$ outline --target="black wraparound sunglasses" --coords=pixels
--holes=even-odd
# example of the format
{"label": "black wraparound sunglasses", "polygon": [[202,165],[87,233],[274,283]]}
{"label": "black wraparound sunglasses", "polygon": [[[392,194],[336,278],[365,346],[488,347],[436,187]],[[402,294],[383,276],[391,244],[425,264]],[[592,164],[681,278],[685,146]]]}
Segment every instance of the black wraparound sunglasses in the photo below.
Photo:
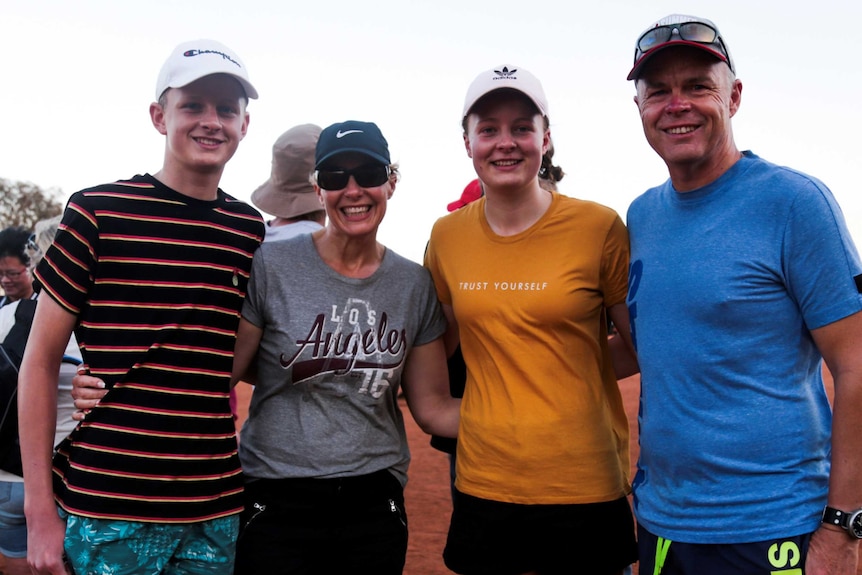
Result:
{"label": "black wraparound sunglasses", "polygon": [[320,169],[315,172],[315,179],[317,183],[323,190],[336,191],[344,189],[348,185],[351,175],[358,186],[365,188],[375,187],[383,185],[389,179],[391,172],[389,165],[378,164],[361,166],[351,170],[328,170]]}

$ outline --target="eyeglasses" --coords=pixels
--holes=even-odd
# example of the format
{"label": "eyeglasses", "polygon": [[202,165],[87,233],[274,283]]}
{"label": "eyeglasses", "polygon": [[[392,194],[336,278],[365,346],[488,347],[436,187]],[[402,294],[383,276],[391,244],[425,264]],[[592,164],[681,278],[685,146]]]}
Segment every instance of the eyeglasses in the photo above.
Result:
{"label": "eyeglasses", "polygon": [[352,170],[317,170],[315,173],[315,178],[318,184],[323,190],[336,191],[344,189],[348,184],[352,175],[358,186],[365,188],[381,186],[389,180],[391,172],[389,165],[378,164],[372,165],[361,166]]}
{"label": "eyeglasses", "polygon": [[0,280],[5,276],[11,280],[17,280],[21,275],[28,270],[24,268],[18,271],[4,270],[0,270]]}
{"label": "eyeglasses", "polygon": [[723,56],[730,62],[726,48],[716,29],[709,25],[701,22],[687,22],[688,23],[662,25],[649,30],[640,37],[637,43],[638,54],[636,54],[636,59],[646,52],[657,46],[670,41],[675,31],[681,40],[703,44],[715,45]]}
{"label": "eyeglasses", "polygon": [[37,253],[41,252],[41,249],[36,242],[36,234],[34,233],[29,236],[27,241],[26,248],[31,251]]}

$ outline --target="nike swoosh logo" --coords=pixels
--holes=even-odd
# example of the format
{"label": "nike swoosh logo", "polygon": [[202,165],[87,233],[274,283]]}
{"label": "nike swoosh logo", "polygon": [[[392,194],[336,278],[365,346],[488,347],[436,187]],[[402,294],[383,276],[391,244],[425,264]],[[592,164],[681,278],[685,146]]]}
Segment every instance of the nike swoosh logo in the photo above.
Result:
{"label": "nike swoosh logo", "polygon": [[343,132],[339,130],[336,134],[336,138],[340,139],[341,138],[349,134],[356,133],[363,133],[363,131],[361,130],[348,130]]}

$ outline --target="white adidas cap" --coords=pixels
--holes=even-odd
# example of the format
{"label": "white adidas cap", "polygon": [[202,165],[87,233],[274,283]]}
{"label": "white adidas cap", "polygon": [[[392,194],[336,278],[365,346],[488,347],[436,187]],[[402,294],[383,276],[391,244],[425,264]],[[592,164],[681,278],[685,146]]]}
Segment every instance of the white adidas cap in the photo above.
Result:
{"label": "white adidas cap", "polygon": [[478,100],[493,91],[501,89],[510,89],[518,91],[527,96],[536,106],[543,116],[548,116],[548,105],[546,96],[539,80],[529,72],[516,66],[508,65],[502,65],[480,73],[474,80],[468,89],[463,110],[462,119],[466,117]]}

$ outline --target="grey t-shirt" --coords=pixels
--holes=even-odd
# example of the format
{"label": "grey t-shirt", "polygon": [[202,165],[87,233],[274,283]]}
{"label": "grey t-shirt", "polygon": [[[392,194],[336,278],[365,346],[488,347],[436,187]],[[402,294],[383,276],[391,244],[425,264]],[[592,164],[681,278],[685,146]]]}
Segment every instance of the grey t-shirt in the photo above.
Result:
{"label": "grey t-shirt", "polygon": [[341,276],[320,259],[310,234],[287,240],[263,244],[254,257],[249,292],[242,311],[243,318],[263,330],[258,359],[258,378],[241,435],[240,456],[245,475],[250,478],[327,478],[362,475],[389,468],[404,485],[410,456],[397,394],[405,361],[412,347],[428,343],[444,334],[446,324],[428,271],[387,249],[379,268],[370,278],[358,279]]}

